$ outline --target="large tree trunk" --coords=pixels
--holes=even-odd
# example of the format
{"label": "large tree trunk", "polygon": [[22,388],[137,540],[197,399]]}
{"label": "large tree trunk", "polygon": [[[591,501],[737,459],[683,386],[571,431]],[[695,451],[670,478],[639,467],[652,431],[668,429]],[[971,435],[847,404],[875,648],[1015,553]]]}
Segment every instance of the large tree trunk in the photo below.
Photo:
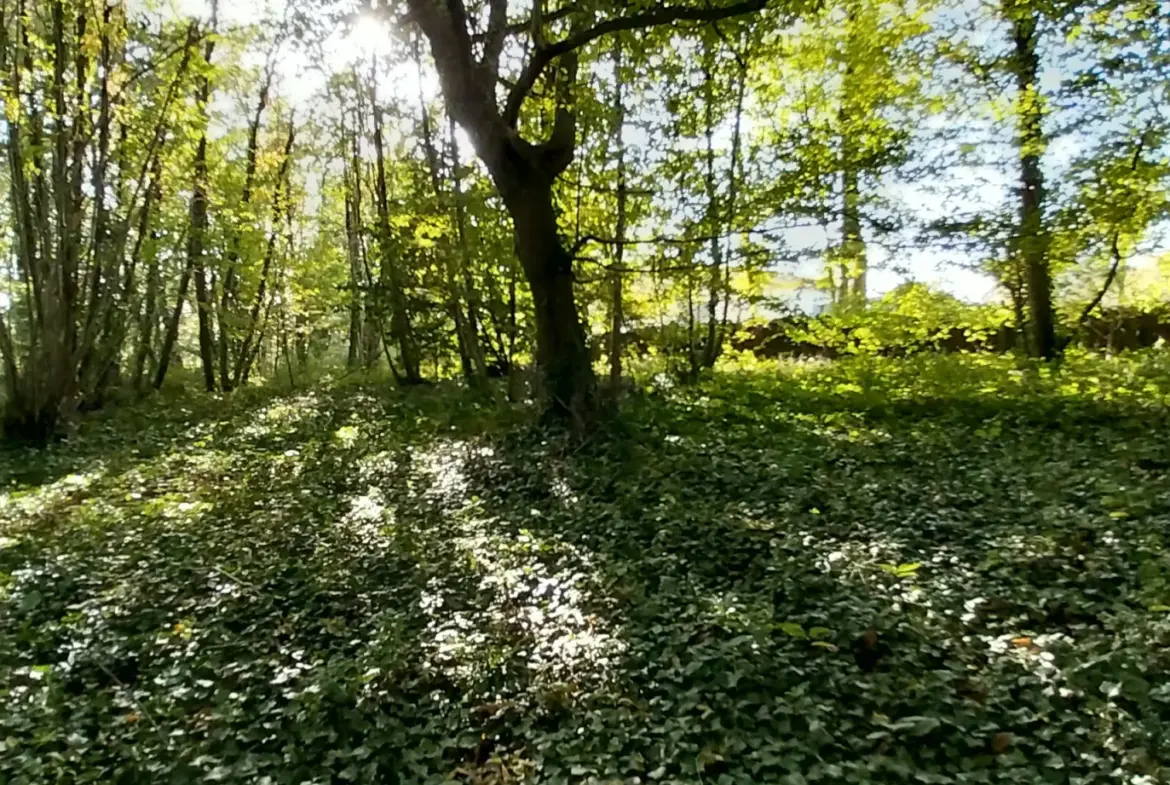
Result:
{"label": "large tree trunk", "polygon": [[544,376],[545,394],[549,397],[551,415],[581,420],[586,418],[594,407],[595,380],[583,328],[579,319],[575,300],[572,258],[560,241],[552,197],[552,181],[543,171],[529,169],[526,174],[500,188],[513,223],[518,256],[532,291],[536,329],[536,360]]}
{"label": "large tree trunk", "polygon": [[1032,355],[1045,359],[1056,357],[1055,321],[1052,304],[1052,285],[1048,258],[1049,236],[1044,222],[1043,207],[1045,195],[1041,159],[1047,140],[1042,127],[1043,105],[1039,90],[1039,76],[1040,66],[1037,45],[1038,13],[1029,7],[1013,8],[1005,3],[1004,10],[1010,21],[1013,46],[1013,67],[1017,88],[1017,146],[1019,153],[1019,222],[1014,252],[1019,258],[1027,282]]}

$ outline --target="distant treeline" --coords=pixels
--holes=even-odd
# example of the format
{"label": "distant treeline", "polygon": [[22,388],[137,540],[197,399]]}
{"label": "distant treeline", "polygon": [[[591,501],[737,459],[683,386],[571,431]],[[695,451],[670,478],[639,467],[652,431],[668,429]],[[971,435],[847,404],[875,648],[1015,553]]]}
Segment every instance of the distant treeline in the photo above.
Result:
{"label": "distant treeline", "polygon": [[[886,356],[898,356],[926,352],[983,352],[1004,353],[1022,347],[1023,333],[1006,319],[998,325],[938,327],[926,318],[919,320],[902,314],[902,328],[885,337],[862,320],[826,316],[818,317],[792,315],[760,324],[744,326],[735,332],[730,344],[737,350],[751,352],[760,357],[809,357],[832,358],[864,351]],[[1063,338],[1067,344],[1109,351],[1122,351],[1152,347],[1160,341],[1170,341],[1170,307],[1141,312],[1131,308],[1115,308],[1100,312],[1077,327],[1066,327]]]}

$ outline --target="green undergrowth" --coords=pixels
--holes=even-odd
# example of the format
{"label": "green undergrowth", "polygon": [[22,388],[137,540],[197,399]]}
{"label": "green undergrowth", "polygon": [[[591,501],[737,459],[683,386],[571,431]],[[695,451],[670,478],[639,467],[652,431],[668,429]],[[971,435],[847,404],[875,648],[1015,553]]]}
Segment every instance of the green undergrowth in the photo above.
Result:
{"label": "green undergrowth", "polygon": [[[1152,352],[1119,359],[1070,356],[1058,370],[1019,367],[1009,358],[955,356],[735,368],[693,387],[654,386],[625,401],[620,423],[582,442],[536,429],[532,412],[474,400],[453,387],[402,391],[354,383],[282,395],[254,392],[222,401],[194,395],[144,403],[91,419],[68,441],[41,452],[8,452],[0,468],[0,782],[7,783],[756,783],[1157,783],[1170,781],[1170,372],[1166,357]],[[871,626],[879,633],[873,662],[862,668],[853,643]]]}

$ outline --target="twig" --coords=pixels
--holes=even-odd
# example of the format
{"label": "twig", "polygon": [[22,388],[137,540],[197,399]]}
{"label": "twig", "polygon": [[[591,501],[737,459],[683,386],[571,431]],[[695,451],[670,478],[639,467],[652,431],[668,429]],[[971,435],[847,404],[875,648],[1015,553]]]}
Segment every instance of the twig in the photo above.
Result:
{"label": "twig", "polygon": [[254,591],[261,591],[256,585],[243,580],[212,564],[211,569],[224,576],[238,585],[251,589]]}
{"label": "twig", "polygon": [[137,711],[146,718],[148,722],[155,731],[162,735],[162,730],[149,712],[137,700],[134,696],[131,688],[123,682],[103,663],[99,661],[95,661],[99,668],[105,673],[121,688],[126,692],[127,696]]}

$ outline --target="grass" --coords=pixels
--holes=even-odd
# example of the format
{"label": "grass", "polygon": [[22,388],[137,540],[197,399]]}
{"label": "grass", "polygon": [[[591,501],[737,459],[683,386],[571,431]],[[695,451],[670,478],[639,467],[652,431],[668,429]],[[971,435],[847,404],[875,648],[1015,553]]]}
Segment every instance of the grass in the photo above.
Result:
{"label": "grass", "polygon": [[[430,783],[576,782],[669,783],[1039,782],[1150,785],[1170,779],[1170,415],[1170,361],[1153,352],[1122,359],[1071,357],[1059,371],[1019,369],[1002,357],[927,357],[729,370],[695,388],[651,388],[626,401],[619,432],[578,444],[534,428],[526,411],[491,407],[444,388],[403,392],[355,384],[273,397],[256,392],[225,402],[194,396],[150,403],[92,420],[66,445],[3,456],[0,512],[0,783]],[[859,637],[872,626],[878,643],[857,652]]]}

